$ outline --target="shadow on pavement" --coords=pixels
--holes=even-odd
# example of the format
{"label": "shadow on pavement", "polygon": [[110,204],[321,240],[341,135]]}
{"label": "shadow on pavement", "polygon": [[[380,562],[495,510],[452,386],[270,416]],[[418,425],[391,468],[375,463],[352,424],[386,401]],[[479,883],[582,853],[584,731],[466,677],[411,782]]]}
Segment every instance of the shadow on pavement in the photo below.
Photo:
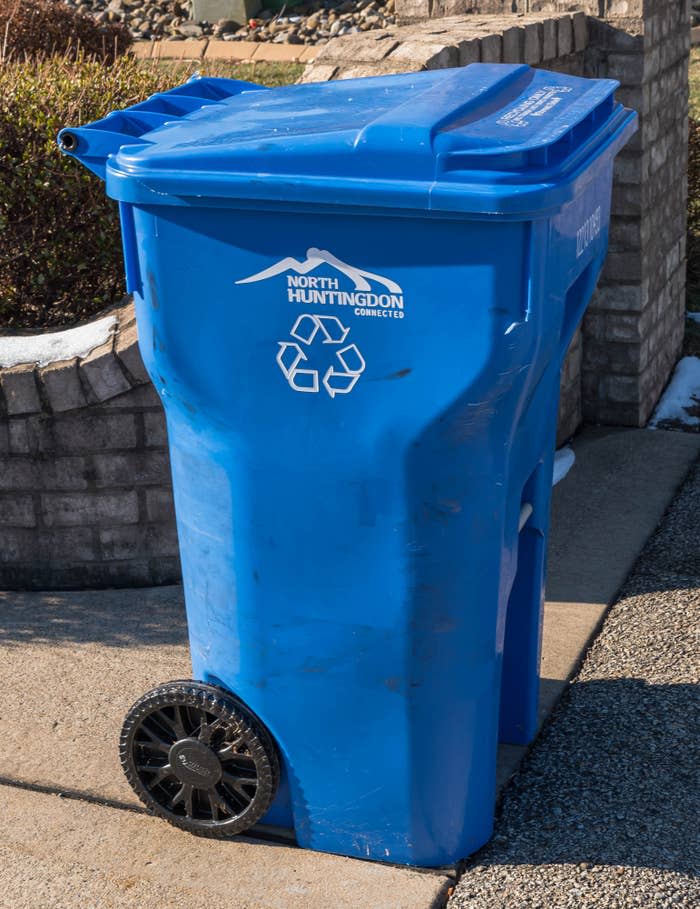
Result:
{"label": "shadow on pavement", "polygon": [[171,587],[124,590],[77,591],[46,593],[0,592],[0,644],[15,646],[29,643],[55,646],[70,643],[98,643],[111,647],[150,646],[187,644],[187,631],[182,588]]}

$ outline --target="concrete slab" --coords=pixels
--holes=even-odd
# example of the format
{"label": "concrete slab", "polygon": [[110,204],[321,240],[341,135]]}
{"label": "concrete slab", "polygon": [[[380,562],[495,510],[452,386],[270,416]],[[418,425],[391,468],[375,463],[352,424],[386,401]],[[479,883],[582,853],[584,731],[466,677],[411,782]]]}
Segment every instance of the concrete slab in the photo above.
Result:
{"label": "concrete slab", "polygon": [[645,543],[660,520],[691,465],[700,452],[700,439],[696,435],[655,430],[589,428],[575,442],[576,463],[572,471],[554,490],[546,599],[551,602],[609,604],[620,588]]}
{"label": "concrete slab", "polygon": [[[5,692],[0,743],[0,775],[5,779],[88,795],[128,807],[138,804],[122,776],[117,757],[117,740],[124,712],[137,697],[157,683],[190,674],[181,590],[172,586],[161,589],[55,593],[0,593],[0,684]],[[619,587],[700,449],[700,437],[658,431],[586,430],[574,444],[578,463],[555,491],[543,649],[540,719],[547,717]],[[448,883],[447,875],[426,875],[266,844],[214,843],[196,840],[146,816],[72,802],[53,802],[52,796],[4,788],[3,799],[14,800],[19,815],[31,801],[42,818],[42,836],[38,838],[36,820],[25,829],[4,815],[5,829],[13,829],[18,852],[46,855],[46,862],[63,861],[54,844],[78,831],[90,849],[89,886],[107,886],[107,881],[121,881],[128,861],[116,844],[121,838],[132,857],[145,855],[152,836],[161,862],[179,880],[178,868],[215,867],[226,882],[227,909],[305,906],[430,907]],[[172,880],[150,877],[155,868],[135,875],[138,906],[175,905],[200,906],[193,900],[166,902],[162,897]],[[499,752],[498,784],[504,786],[526,749],[504,745]],[[304,868],[305,882],[298,904],[288,895],[278,900],[278,881],[290,881],[293,868]],[[56,834],[45,825],[40,799],[51,801]],[[220,905],[223,898],[216,889],[208,906]]]}
{"label": "concrete slab", "polygon": [[133,907],[137,909],[305,909],[431,909],[443,906],[448,877],[240,839],[224,843],[193,837],[151,817],[10,787],[3,787],[3,834],[0,846],[0,905],[17,909],[81,909],[89,907]]}
{"label": "concrete slab", "polygon": [[123,777],[117,754],[118,735],[125,710],[145,691],[166,680],[191,676],[182,593],[179,587],[46,594],[0,593],[0,684],[16,695],[4,701],[0,742],[0,775],[32,784],[82,791],[92,796],[133,804],[139,804]]}

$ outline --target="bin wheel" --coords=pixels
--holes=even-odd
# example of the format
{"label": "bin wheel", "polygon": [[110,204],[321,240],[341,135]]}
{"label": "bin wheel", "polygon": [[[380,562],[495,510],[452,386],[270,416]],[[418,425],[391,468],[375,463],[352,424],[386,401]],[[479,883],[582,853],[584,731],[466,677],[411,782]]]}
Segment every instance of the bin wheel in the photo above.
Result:
{"label": "bin wheel", "polygon": [[127,713],[120,738],[120,759],[129,784],[149,810],[177,827],[202,836],[223,838],[242,833],[259,821],[271,805],[279,783],[279,762],[275,745],[269,732],[244,704],[224,689],[199,682],[186,680],[166,683],[144,694]]}

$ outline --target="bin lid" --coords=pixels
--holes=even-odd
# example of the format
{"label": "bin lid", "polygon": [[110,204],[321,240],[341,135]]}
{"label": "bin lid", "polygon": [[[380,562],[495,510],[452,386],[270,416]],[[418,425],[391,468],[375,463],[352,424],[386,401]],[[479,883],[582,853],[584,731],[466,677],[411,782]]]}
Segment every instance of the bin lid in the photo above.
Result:
{"label": "bin lid", "polygon": [[61,131],[60,146],[106,177],[108,194],[125,202],[192,205],[192,198],[251,205],[293,203],[521,216],[560,207],[603,154],[613,155],[636,127],[636,115],[613,100],[617,81],[585,79],[517,65],[475,64],[462,68],[299,85],[270,89],[235,80],[200,78],[82,128]]}

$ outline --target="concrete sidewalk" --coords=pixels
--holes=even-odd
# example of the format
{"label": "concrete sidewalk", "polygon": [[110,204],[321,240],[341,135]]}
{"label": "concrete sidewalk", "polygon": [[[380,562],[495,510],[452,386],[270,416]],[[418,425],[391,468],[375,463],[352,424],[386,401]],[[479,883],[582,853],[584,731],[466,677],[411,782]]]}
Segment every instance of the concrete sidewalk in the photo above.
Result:
{"label": "concrete sidewalk", "polygon": [[[44,594],[0,593],[0,681],[5,692],[0,743],[0,774],[2,780],[5,873],[0,875],[0,906],[31,909],[118,906],[243,909],[356,909],[430,909],[442,905],[455,875],[408,870],[313,853],[281,845],[240,840],[225,843],[196,839],[135,811],[119,810],[138,806],[117,762],[116,741],[125,710],[141,693],[161,681],[190,675],[180,588],[142,590]],[[602,617],[700,449],[698,436],[639,430],[587,430],[574,444],[578,464],[555,491],[542,669],[541,719],[550,712]],[[525,750],[509,746],[500,749],[499,780],[502,785],[515,770]]]}

